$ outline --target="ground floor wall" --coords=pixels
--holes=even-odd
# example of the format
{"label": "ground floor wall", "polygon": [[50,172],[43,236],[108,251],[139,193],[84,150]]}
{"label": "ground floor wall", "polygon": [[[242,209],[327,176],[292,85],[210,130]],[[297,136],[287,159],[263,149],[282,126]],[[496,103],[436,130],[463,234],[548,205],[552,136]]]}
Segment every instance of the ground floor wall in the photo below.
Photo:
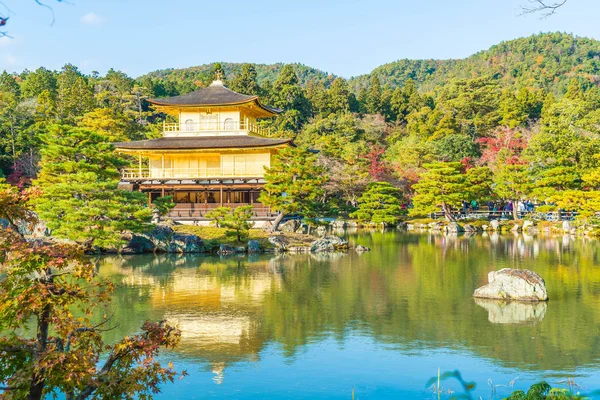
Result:
{"label": "ground floor wall", "polygon": [[253,209],[253,220],[273,220],[278,215],[258,201],[263,185],[230,185],[218,185],[190,187],[189,185],[180,188],[171,185],[158,187],[154,185],[146,187],[140,186],[139,191],[147,193],[149,205],[159,197],[172,196],[175,207],[166,217],[180,221],[207,221],[206,214],[217,207],[226,207],[233,208],[250,205]]}

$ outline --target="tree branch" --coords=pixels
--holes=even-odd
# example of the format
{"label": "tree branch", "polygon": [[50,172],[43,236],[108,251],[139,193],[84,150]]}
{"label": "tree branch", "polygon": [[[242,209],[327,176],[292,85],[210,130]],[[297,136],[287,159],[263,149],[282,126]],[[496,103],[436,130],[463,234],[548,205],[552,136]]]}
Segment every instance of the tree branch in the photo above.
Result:
{"label": "tree branch", "polygon": [[556,13],[559,8],[565,5],[568,0],[562,0],[549,3],[548,0],[528,0],[531,5],[529,6],[521,6],[522,14],[527,14],[542,13],[541,18],[546,18]]}
{"label": "tree branch", "polygon": [[4,387],[0,386],[0,390],[4,391],[17,390],[25,389],[27,388],[23,386],[21,387]]}

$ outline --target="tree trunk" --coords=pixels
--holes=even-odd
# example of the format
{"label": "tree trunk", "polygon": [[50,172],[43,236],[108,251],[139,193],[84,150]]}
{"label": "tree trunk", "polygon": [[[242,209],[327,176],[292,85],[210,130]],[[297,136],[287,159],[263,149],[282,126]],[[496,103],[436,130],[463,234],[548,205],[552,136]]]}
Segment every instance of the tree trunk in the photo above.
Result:
{"label": "tree trunk", "polygon": [[516,201],[512,201],[512,210],[513,220],[519,220],[518,209],[516,205],[517,203]]}
{"label": "tree trunk", "polygon": [[284,214],[285,213],[281,212],[280,213],[273,222],[273,224],[271,228],[271,233],[277,232],[279,228],[279,226],[284,216]]}
{"label": "tree trunk", "polygon": [[442,206],[442,210],[446,219],[448,222],[452,222],[456,221],[456,219],[454,215],[448,206],[444,201],[441,206]]}
{"label": "tree trunk", "polygon": [[[46,305],[38,316],[37,341],[37,357],[41,356],[46,351],[48,338],[51,314],[51,305]],[[43,377],[45,370],[43,369],[38,372],[34,372],[32,375],[32,380],[28,396],[28,400],[42,400],[43,391],[45,386],[45,380]],[[47,284],[52,284],[52,282],[47,282]]]}

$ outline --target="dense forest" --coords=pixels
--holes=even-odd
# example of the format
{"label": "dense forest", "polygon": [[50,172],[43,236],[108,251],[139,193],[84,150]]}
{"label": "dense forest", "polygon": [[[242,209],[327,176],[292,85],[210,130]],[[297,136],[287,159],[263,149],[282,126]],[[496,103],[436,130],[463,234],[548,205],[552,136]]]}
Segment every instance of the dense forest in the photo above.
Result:
{"label": "dense forest", "polygon": [[[109,141],[132,140],[158,136],[165,116],[152,110],[146,99],[184,94],[209,84],[216,75],[224,76],[226,85],[237,92],[260,95],[263,103],[286,110],[273,121],[261,121],[274,137],[293,137],[297,145],[319,150],[318,160],[329,176],[323,196],[338,209],[354,209],[369,182],[386,182],[397,188],[407,202],[427,167],[436,162],[459,162],[464,168],[485,167],[497,178],[495,196],[510,199],[532,196],[547,198],[558,191],[595,189],[600,186],[598,133],[600,124],[600,41],[559,33],[547,33],[505,42],[463,60],[402,60],[378,67],[369,74],[347,80],[300,64],[255,65],[218,63],[185,69],[156,71],[135,79],[113,69],[103,76],[97,73],[86,75],[68,63],[59,72],[41,68],[16,74],[5,70],[0,76],[0,170],[10,183],[26,186],[38,176],[41,155],[52,156],[47,148],[59,124],[63,132],[80,129],[92,131]],[[505,188],[507,181],[519,183]],[[483,190],[481,196],[493,195]]]}

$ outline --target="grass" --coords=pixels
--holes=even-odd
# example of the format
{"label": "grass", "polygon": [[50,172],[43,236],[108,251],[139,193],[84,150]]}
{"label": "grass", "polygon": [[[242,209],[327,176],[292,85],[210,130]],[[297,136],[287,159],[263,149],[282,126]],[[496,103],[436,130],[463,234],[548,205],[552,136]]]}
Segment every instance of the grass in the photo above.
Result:
{"label": "grass", "polygon": [[[205,248],[210,252],[216,252],[221,244],[230,245],[236,247],[246,246],[249,240],[256,240],[259,242],[261,249],[271,250],[275,247],[267,240],[271,233],[262,229],[250,229],[248,238],[242,242],[238,242],[235,237],[225,235],[228,229],[206,226],[184,225],[176,225],[172,227],[176,232],[195,235],[201,238],[204,242]],[[288,247],[301,247],[310,245],[317,237],[299,233],[285,233],[279,232],[274,235],[282,236]]]}
{"label": "grass", "polygon": [[206,248],[210,251],[218,249],[219,245],[224,244],[236,247],[245,246],[247,245],[248,240],[256,240],[259,242],[261,249],[272,249],[273,245],[268,240],[269,235],[267,231],[260,229],[250,229],[248,238],[240,243],[236,237],[226,235],[227,229],[214,227],[187,225],[176,225],[172,227],[176,232],[196,235],[202,239]]}

